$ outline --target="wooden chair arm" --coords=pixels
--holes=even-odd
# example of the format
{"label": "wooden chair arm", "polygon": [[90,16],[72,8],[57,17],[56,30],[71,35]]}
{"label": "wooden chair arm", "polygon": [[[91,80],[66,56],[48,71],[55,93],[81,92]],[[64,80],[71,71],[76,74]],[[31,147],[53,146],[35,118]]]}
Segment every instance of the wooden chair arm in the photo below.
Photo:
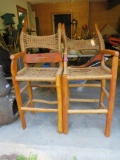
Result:
{"label": "wooden chair arm", "polygon": [[105,49],[101,51],[101,54],[105,55],[103,54],[108,54],[113,56],[117,56],[118,57],[119,56],[119,52],[114,50],[111,50]]}
{"label": "wooden chair arm", "polygon": [[18,58],[22,57],[27,53],[25,52],[19,52],[15,54],[13,54],[10,56],[11,62],[11,72],[13,76],[12,80],[13,79],[14,80],[18,70],[18,61],[17,63],[18,59]]}
{"label": "wooden chair arm", "polygon": [[89,61],[82,65],[78,66],[70,66],[73,68],[82,68],[87,67],[92,63],[95,61],[100,60],[101,61],[102,60],[104,55],[106,55],[104,54],[108,55],[106,54],[118,57],[119,56],[119,52],[114,50],[111,50],[106,49],[102,50],[99,54],[97,54],[89,60]]}
{"label": "wooden chair arm", "polygon": [[116,73],[117,73],[118,64],[118,60],[119,52],[118,51],[105,49],[106,50],[102,50],[101,53],[104,57],[105,54],[108,54],[112,56],[111,67],[110,68],[112,69],[110,69],[103,63],[101,63],[101,66],[113,75]]}
{"label": "wooden chair arm", "polygon": [[10,57],[11,60],[14,60],[24,56],[26,53],[27,52],[19,52],[15,54],[12,54]]}
{"label": "wooden chair arm", "polygon": [[84,64],[79,66],[70,66],[73,68],[82,68],[87,67],[93,63],[94,62],[99,60],[100,62],[102,58],[102,54],[100,53],[98,54],[97,54],[94,56]]}

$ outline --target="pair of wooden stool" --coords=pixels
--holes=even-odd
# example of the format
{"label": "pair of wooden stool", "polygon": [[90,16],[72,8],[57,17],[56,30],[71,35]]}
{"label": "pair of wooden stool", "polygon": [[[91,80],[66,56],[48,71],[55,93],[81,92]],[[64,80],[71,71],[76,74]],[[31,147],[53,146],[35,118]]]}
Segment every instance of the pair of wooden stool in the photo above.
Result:
{"label": "pair of wooden stool", "polygon": [[[66,36],[64,25],[58,24],[58,29],[57,33],[52,35],[46,36],[35,36],[29,35],[21,31],[20,39],[21,49],[22,51],[18,53],[11,56],[11,67],[12,79],[15,91],[16,98],[23,129],[27,126],[26,125],[24,114],[25,111],[38,112],[58,112],[58,132],[67,134],[68,130],[68,114],[90,113],[93,114],[103,113],[106,114],[106,124],[105,135],[108,136],[110,135],[110,131],[112,119],[114,104],[115,93],[117,73],[118,55],[119,55],[117,51],[107,50],[103,49],[101,45],[101,50],[99,54],[94,57],[86,64],[82,66],[84,68],[69,68],[67,64],[68,45],[69,43]],[[100,99],[96,100],[97,99],[76,99],[70,98],[70,94],[69,89],[71,87],[77,87],[81,85],[85,87],[99,87],[101,90]],[[56,87],[57,97],[57,101],[49,101],[41,99],[34,99],[32,89],[33,86],[40,87]],[[99,108],[95,109],[81,110],[72,110],[69,105],[70,102],[99,102]],[[36,54],[29,54],[26,50],[30,48],[48,48],[55,52],[54,53]],[[70,80],[100,80],[101,84],[76,84],[68,85]],[[54,63],[58,63],[60,67],[42,68],[38,67],[34,67],[33,64],[40,63],[46,63],[44,62]],[[34,106],[34,102],[44,103],[49,104],[56,104],[58,105],[57,109],[47,108],[37,108]],[[112,68],[110,69],[107,68],[104,63],[104,54],[111,54],[112,58]],[[23,106],[22,98],[21,97],[21,93],[26,89],[28,89],[28,99],[27,103]],[[87,65],[96,59],[101,61],[101,66],[97,67],[87,67]],[[17,61],[20,57],[23,58],[24,65],[23,69],[17,71]],[[110,81],[110,88],[109,93],[105,90],[106,81],[108,78]],[[78,40],[74,40],[74,49],[78,50],[80,43]],[[104,94],[108,99],[108,107],[105,108],[104,101]],[[20,90],[19,82],[26,82],[26,86]],[[102,38],[96,24],[96,31],[99,40]],[[33,84],[33,82],[49,82],[49,84],[37,84]],[[63,52],[61,47],[63,42],[64,48]]]}

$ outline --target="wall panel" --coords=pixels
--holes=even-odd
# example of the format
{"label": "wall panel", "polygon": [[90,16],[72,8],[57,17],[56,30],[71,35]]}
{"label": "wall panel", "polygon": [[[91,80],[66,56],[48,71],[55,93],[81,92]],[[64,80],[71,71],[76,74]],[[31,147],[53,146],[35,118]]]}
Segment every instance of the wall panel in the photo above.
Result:
{"label": "wall panel", "polygon": [[39,19],[40,24],[39,26],[40,30],[40,34],[43,35],[48,35],[53,33],[53,29],[52,14],[59,13],[71,13],[73,18],[77,20],[78,20],[78,24],[77,33],[79,34],[77,34],[79,37],[81,30],[81,26],[84,24],[88,24],[89,12],[89,2],[87,1],[84,1],[80,2],[71,2],[55,3],[46,3],[36,4],[32,7],[36,14],[36,18],[37,16]]}
{"label": "wall panel", "polygon": [[[15,28],[17,28],[18,22],[17,12],[16,5],[17,5],[26,9],[27,9],[27,2],[24,0],[1,0],[0,5],[0,16],[1,16],[5,14],[6,13],[10,13],[15,14],[15,18],[14,16],[13,19],[15,23]],[[0,29],[3,29],[7,27],[3,24],[4,22],[4,20],[0,17]]]}
{"label": "wall panel", "polygon": [[90,3],[89,7],[90,5],[89,12],[90,10],[89,19],[89,26],[91,31],[95,30],[94,29],[94,24],[97,23],[98,23],[100,29],[101,29],[107,24],[108,24],[114,28],[114,29],[118,30],[118,26],[119,28],[120,26],[118,25],[120,21],[120,5],[117,6],[109,10],[105,9],[107,8],[107,3],[105,2],[90,2]]}
{"label": "wall panel", "polygon": [[107,10],[107,2],[95,2],[81,1],[79,2],[69,2],[55,3],[37,4],[32,7],[36,14],[36,15],[39,19],[40,24],[39,26],[41,35],[47,34],[51,34],[52,32],[52,14],[59,13],[66,13],[70,12],[71,13],[73,18],[78,20],[77,35],[78,37],[80,34],[82,25],[87,23],[90,30],[90,33],[94,32],[94,24],[97,23],[98,23],[100,29],[101,29],[107,24],[111,25],[114,29],[119,30],[120,26],[120,5],[119,5],[115,7],[110,10]]}

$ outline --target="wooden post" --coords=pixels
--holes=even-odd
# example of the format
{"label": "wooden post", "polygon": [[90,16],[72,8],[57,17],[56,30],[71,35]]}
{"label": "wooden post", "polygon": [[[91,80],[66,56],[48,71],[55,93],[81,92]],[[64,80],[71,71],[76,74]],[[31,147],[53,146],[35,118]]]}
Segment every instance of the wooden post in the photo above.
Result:
{"label": "wooden post", "polygon": [[57,92],[58,106],[58,132],[61,133],[63,132],[62,121],[62,96],[61,83],[61,77],[57,75],[56,78],[56,88]]}
{"label": "wooden post", "polygon": [[67,76],[63,74],[62,77],[62,94],[63,108],[63,133],[67,134],[68,132],[68,115],[69,101],[69,94],[68,85]]}
{"label": "wooden post", "polygon": [[117,75],[118,61],[118,57],[114,56],[113,55],[112,62],[112,66],[115,66],[113,67],[112,68],[112,77],[110,81],[110,87],[109,91],[110,89],[109,97],[108,102],[109,100],[108,105],[108,113],[106,119],[105,135],[107,137],[111,136],[110,135],[110,133],[112,121],[114,106],[115,93],[116,89],[116,83]]}

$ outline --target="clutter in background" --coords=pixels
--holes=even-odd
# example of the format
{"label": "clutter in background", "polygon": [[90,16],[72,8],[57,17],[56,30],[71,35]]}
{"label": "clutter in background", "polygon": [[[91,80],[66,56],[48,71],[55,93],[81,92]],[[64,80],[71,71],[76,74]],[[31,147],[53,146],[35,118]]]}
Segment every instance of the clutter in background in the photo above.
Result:
{"label": "clutter in background", "polygon": [[108,24],[105,25],[105,26],[101,31],[102,34],[105,42],[105,47],[108,49],[113,49],[120,50],[120,32],[119,34],[117,30],[116,30]]}

